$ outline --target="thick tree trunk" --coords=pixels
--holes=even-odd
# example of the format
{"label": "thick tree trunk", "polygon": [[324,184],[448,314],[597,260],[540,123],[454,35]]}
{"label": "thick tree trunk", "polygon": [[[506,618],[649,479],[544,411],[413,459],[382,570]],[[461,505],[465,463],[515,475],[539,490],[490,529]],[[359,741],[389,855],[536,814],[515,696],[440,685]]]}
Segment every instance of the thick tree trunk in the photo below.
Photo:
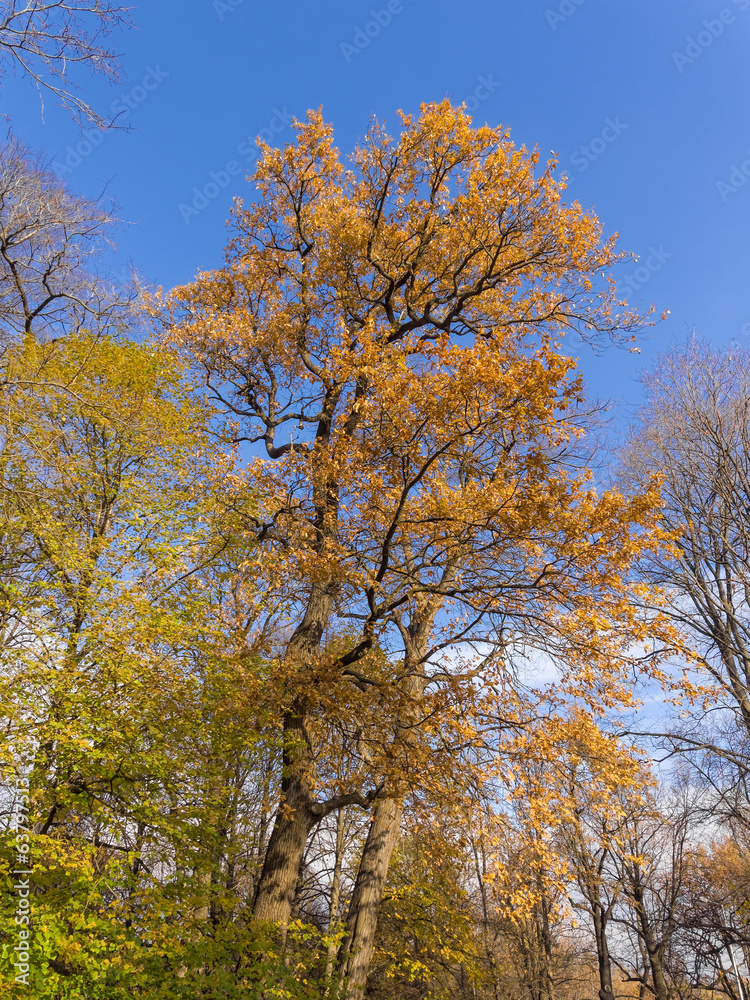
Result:
{"label": "thick tree trunk", "polygon": [[664,972],[662,958],[662,951],[655,939],[653,932],[644,927],[644,940],[647,949],[651,970],[654,993],[658,1000],[670,1000],[670,993]]}
{"label": "thick tree trunk", "polygon": [[656,953],[649,950],[649,954],[654,992],[657,1000],[669,1000],[670,993],[664,973],[661,956]]}
{"label": "thick tree trunk", "polygon": [[[297,879],[309,834],[323,814],[314,811],[315,800],[310,783],[314,773],[315,760],[307,723],[307,708],[304,696],[300,695],[284,717],[284,741],[281,797],[255,896],[253,916],[256,921],[278,923],[283,941],[290,917]],[[287,657],[290,663],[306,667],[317,658],[324,629],[330,617],[335,591],[335,584],[313,585],[303,620],[293,634],[287,649]]]}
{"label": "thick tree trunk", "polygon": [[311,763],[305,729],[305,721],[300,707],[297,713],[288,713],[284,723],[284,767],[281,802],[269,841],[258,885],[253,911],[255,921],[270,922],[278,924],[283,940],[291,912],[297,880],[309,833],[320,817],[312,811],[314,800],[309,785],[308,776]]}
{"label": "thick tree trunk", "polygon": [[[362,1000],[374,947],[378,918],[392,854],[398,840],[406,791],[397,779],[390,778],[390,788],[377,803],[362,856],[349,910],[346,937],[339,954],[339,972],[341,979],[348,979],[348,1000]],[[394,743],[407,753],[422,711],[426,681],[421,674],[421,666],[426,658],[429,635],[442,601],[437,595],[422,595],[415,596],[408,628],[399,625],[405,644],[403,692],[405,696],[404,706],[395,726]],[[450,563],[443,571],[442,584],[448,584],[456,567]]]}
{"label": "thick tree trunk", "polygon": [[403,798],[386,798],[378,801],[367,837],[349,910],[347,925],[347,934],[339,953],[340,979],[348,979],[348,1000],[359,1000],[363,997],[369,968],[373,953],[377,923],[392,854],[398,840],[403,806]]}

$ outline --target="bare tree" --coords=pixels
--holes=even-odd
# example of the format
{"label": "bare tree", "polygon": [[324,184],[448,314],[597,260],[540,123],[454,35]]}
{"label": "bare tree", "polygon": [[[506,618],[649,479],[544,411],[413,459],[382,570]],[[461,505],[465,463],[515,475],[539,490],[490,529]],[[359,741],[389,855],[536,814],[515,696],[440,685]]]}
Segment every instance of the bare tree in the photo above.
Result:
{"label": "bare tree", "polygon": [[[725,720],[717,724],[712,735],[736,763],[747,763],[742,747],[750,736],[750,351],[735,348],[720,353],[694,337],[684,345],[661,357],[653,371],[645,377],[647,400],[624,456],[625,476],[632,483],[643,483],[653,472],[663,476],[663,524],[676,540],[673,553],[649,557],[643,568],[646,577],[665,591],[673,619],[697,644],[703,664],[717,687],[719,707],[730,711],[736,722],[727,740],[717,736],[716,729],[727,726]],[[684,733],[683,747],[705,748],[706,732]]]}
{"label": "bare tree", "polygon": [[630,943],[630,954],[621,946],[613,957],[626,981],[639,983],[641,996],[652,996],[657,1000],[669,1000],[682,995],[683,965],[674,959],[679,940],[680,914],[688,877],[690,839],[694,832],[695,803],[688,791],[684,790],[665,803],[663,810],[642,808],[626,812],[621,836],[612,857],[612,877],[621,887],[619,904],[612,919],[623,928]]}
{"label": "bare tree", "polygon": [[108,0],[57,0],[50,2],[35,0],[1,0],[0,5],[0,69],[12,65],[31,78],[39,93],[43,111],[45,93],[50,94],[81,124],[88,122],[100,128],[109,127],[117,123],[103,117],[77,94],[77,85],[68,77],[71,67],[82,65],[115,81],[120,79],[119,55],[106,44],[115,30],[132,26],[129,8]]}
{"label": "bare tree", "polygon": [[611,952],[609,938],[609,926],[621,889],[620,881],[608,871],[622,823],[615,810],[599,807],[593,802],[584,776],[573,766],[570,771],[570,795],[573,806],[565,823],[561,825],[559,835],[561,849],[571,862],[576,892],[571,901],[574,908],[586,914],[589,918],[595,941],[600,1000],[614,1000]]}
{"label": "bare tree", "polygon": [[[31,337],[39,344],[85,328],[92,332],[107,330],[121,323],[124,301],[98,271],[98,261],[104,251],[111,247],[111,230],[115,222],[113,212],[101,204],[73,195],[19,142],[12,140],[0,153],[0,340],[6,344],[20,337]],[[133,295],[124,294],[125,302],[129,303]]]}

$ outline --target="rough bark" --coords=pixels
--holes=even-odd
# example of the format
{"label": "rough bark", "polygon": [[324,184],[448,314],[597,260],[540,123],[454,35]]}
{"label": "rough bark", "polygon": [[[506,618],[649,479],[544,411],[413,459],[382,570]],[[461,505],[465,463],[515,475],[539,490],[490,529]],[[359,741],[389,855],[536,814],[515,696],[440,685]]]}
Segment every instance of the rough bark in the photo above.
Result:
{"label": "rough bark", "polygon": [[376,808],[365,845],[350,906],[346,937],[339,952],[340,974],[342,980],[349,979],[348,1000],[359,1000],[363,997],[369,968],[374,948],[378,917],[391,858],[399,837],[401,816],[403,812],[403,797],[380,799]]}
{"label": "rough bark", "polygon": [[[346,937],[339,954],[339,972],[342,980],[349,979],[348,1000],[362,1000],[374,947],[377,923],[392,854],[399,837],[406,792],[405,783],[392,778],[390,784],[376,807],[361,860],[348,915]],[[440,595],[422,595],[415,598],[410,622],[407,626],[398,621],[405,647],[404,708],[395,725],[394,742],[407,752],[423,704],[426,681],[421,674],[421,666],[426,658],[428,641],[441,602]],[[455,567],[449,563],[443,573],[442,582],[445,586],[452,577]]]}
{"label": "rough bark", "polygon": [[313,811],[314,800],[306,773],[310,763],[309,743],[307,739],[303,706],[297,706],[297,712],[288,713],[284,721],[284,737],[283,772],[280,804],[268,845],[258,885],[253,913],[255,921],[273,922],[279,925],[283,936],[285,927],[290,917],[297,878],[309,834],[319,817]]}
{"label": "rough bark", "polygon": [[[253,913],[255,921],[270,921],[280,925],[282,936],[290,917],[297,878],[309,833],[326,812],[316,806],[311,783],[314,766],[314,754],[307,724],[308,707],[303,698],[298,697],[284,718],[283,768],[280,800],[256,892]],[[290,663],[308,664],[318,651],[325,627],[330,617],[335,592],[333,587],[314,585],[311,590],[304,617],[290,640],[287,653]]]}

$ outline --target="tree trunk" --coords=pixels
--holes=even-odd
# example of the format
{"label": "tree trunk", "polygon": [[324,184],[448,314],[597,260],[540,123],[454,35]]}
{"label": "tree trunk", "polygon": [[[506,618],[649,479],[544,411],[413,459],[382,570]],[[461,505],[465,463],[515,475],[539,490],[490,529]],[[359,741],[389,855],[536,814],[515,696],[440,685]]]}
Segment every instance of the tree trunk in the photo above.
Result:
{"label": "tree trunk", "polygon": [[657,1000],[669,1000],[670,996],[670,992],[665,977],[663,968],[661,951],[656,942],[652,932],[647,935],[644,931],[644,939],[646,944],[651,970],[654,992]]}
{"label": "tree trunk", "polygon": [[[345,841],[346,823],[346,814],[345,809],[339,808],[337,816],[335,854],[329,911],[328,934],[332,935],[337,927],[339,911],[341,879]],[[325,977],[327,985],[327,993],[330,988],[337,948],[333,940],[328,945]]]}
{"label": "tree trunk", "polygon": [[339,953],[340,979],[349,978],[348,1000],[362,1000],[374,947],[378,917],[392,854],[398,840],[403,809],[403,798],[383,798],[377,804],[367,837],[349,910],[346,936]]}
{"label": "tree trunk", "polygon": [[602,905],[595,902],[592,906],[592,915],[595,933],[597,952],[598,970],[600,983],[599,996],[600,1000],[614,1000],[611,972],[611,963],[606,932],[606,917]]}
{"label": "tree trunk", "polygon": [[645,895],[641,881],[641,874],[638,866],[634,866],[632,878],[632,892],[642,941],[646,951],[651,972],[653,992],[657,1000],[670,1000],[670,993],[663,970],[663,947],[656,937],[655,932],[647,912],[645,902]]}
{"label": "tree trunk", "polygon": [[308,837],[313,827],[320,817],[311,810],[314,800],[309,785],[309,769],[312,763],[304,718],[300,707],[299,713],[289,713],[284,719],[284,743],[281,800],[267,849],[257,888],[253,911],[254,921],[279,924],[283,941],[292,908],[296,884]]}
{"label": "tree trunk", "polygon": [[[283,941],[291,913],[297,879],[309,834],[322,815],[313,811],[315,802],[310,783],[314,773],[314,753],[307,725],[308,712],[304,696],[298,696],[284,718],[283,768],[280,801],[256,891],[253,910],[254,920],[279,924]],[[336,587],[331,584],[312,586],[304,618],[292,636],[287,649],[288,662],[306,666],[317,657],[323,633],[330,616]]]}
{"label": "tree trunk", "polygon": [[[339,973],[342,980],[348,978],[348,1000],[362,1000],[374,947],[378,918],[392,854],[398,840],[405,798],[405,789],[400,781],[391,778],[389,791],[377,802],[360,864],[349,910],[346,936],[339,953]],[[405,704],[395,726],[394,741],[403,750],[409,747],[422,710],[426,683],[420,669],[426,657],[429,638],[434,621],[442,602],[439,595],[415,595],[408,627],[399,626],[405,645],[403,692],[405,696]],[[446,586],[453,577],[456,564],[449,562],[444,569],[441,583]]]}

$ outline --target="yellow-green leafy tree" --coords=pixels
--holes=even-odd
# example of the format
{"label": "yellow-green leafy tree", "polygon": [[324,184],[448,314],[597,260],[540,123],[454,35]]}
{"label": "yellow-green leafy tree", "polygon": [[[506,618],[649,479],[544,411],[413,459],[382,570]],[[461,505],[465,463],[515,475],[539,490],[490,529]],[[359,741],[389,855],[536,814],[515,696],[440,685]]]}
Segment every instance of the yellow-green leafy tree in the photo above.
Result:
{"label": "yellow-green leafy tree", "polygon": [[[172,352],[163,347],[77,333],[50,344],[28,337],[5,354],[11,388],[1,396],[3,441],[0,463],[4,560],[0,696],[5,790],[19,799],[18,780],[28,788],[28,812],[5,805],[23,824],[3,843],[4,920],[2,995],[23,995],[29,986],[35,997],[181,996],[197,987],[226,996],[248,983],[235,966],[254,947],[238,917],[252,892],[255,776],[274,744],[255,693],[263,679],[263,662],[252,638],[251,602],[240,566],[250,555],[238,544],[242,519],[255,503],[234,475],[232,454],[207,432],[211,415]],[[13,886],[14,848],[27,843],[33,870],[29,972],[12,965],[18,899]],[[45,380],[29,392],[25,374],[39,371],[42,352]]]}

